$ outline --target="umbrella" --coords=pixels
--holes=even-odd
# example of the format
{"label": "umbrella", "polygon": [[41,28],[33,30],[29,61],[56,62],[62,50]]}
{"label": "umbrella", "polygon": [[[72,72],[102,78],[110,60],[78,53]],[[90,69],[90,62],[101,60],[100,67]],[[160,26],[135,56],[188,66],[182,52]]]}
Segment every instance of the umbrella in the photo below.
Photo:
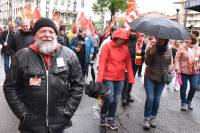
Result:
{"label": "umbrella", "polygon": [[151,35],[157,38],[168,39],[180,40],[184,40],[189,39],[189,35],[188,33],[183,26],[176,22],[165,18],[163,17],[154,17],[142,16],[144,17],[139,17],[129,24],[131,28],[132,29],[137,32],[141,32],[147,34],[147,35]]}

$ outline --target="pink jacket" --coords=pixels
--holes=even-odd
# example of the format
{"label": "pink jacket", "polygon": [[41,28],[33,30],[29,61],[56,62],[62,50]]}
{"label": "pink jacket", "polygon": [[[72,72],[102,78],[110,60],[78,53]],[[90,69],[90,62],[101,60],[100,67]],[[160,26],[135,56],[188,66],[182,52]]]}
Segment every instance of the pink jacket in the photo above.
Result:
{"label": "pink jacket", "polygon": [[[187,46],[183,46],[179,48],[176,54],[175,61],[175,70],[178,70],[182,73],[187,74],[189,75],[198,73],[198,71],[195,71],[191,72],[189,62],[189,57],[188,50]],[[200,60],[200,56],[199,54],[199,58]]]}

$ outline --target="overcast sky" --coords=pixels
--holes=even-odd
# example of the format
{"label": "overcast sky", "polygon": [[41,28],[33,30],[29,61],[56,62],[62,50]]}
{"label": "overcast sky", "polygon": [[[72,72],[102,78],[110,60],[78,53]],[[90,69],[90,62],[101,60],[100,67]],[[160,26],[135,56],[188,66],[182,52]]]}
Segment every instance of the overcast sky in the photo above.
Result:
{"label": "overcast sky", "polygon": [[165,14],[171,15],[176,14],[175,4],[174,6],[173,1],[176,1],[174,0],[136,0],[136,1],[138,8],[139,12],[141,13],[151,11],[157,11],[161,12]]}

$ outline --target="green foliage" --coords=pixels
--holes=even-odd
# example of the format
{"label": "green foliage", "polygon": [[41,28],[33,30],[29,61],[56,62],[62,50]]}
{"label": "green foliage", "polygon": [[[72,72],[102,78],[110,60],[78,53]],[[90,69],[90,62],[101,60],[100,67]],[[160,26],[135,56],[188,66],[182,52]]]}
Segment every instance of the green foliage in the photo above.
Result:
{"label": "green foliage", "polygon": [[127,10],[127,8],[128,0],[97,0],[97,2],[93,4],[93,8],[92,6],[94,12],[98,14],[102,14],[106,12],[106,11],[110,11],[111,15],[111,20],[112,20],[116,13],[119,12],[123,12]]}

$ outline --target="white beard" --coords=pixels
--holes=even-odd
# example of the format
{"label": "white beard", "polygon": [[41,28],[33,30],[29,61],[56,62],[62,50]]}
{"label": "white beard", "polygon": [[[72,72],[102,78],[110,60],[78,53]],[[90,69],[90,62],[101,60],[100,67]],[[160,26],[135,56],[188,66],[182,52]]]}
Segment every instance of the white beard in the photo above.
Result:
{"label": "white beard", "polygon": [[47,42],[40,41],[36,41],[35,43],[40,53],[47,55],[54,51],[55,50],[57,46],[57,42],[56,39],[52,41],[47,43]]}

